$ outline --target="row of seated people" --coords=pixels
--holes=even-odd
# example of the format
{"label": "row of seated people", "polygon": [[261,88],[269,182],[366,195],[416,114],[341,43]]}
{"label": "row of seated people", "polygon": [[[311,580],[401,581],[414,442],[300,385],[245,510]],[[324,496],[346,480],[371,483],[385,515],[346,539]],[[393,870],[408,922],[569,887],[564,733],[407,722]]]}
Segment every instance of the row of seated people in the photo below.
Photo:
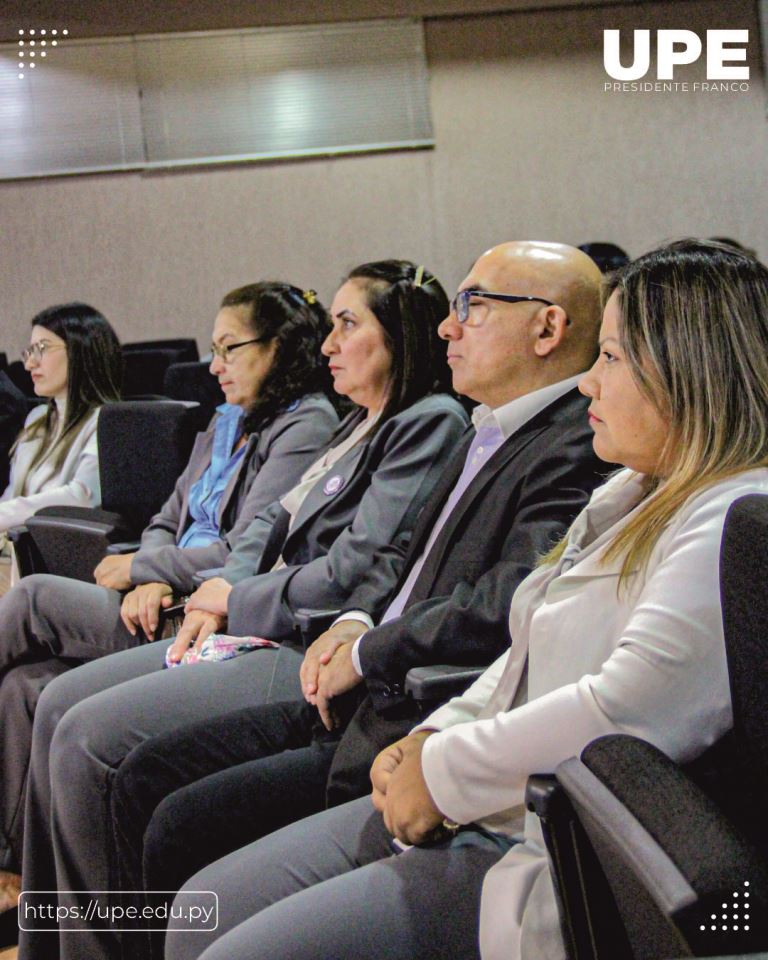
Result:
{"label": "row of seated people", "polygon": [[[221,398],[216,378],[209,373],[210,354],[206,360],[200,361],[196,341],[191,338],[176,338],[122,343],[122,372],[119,377],[122,398],[162,397],[197,402],[212,415]],[[0,488],[5,489],[9,478],[10,452],[31,408],[39,403],[41,385],[38,378],[33,380],[27,359],[9,364],[5,353],[0,353]],[[579,247],[595,261],[604,273],[629,261],[626,253],[613,243],[590,242]],[[73,312],[57,307],[59,322],[67,326],[67,316]],[[52,322],[53,311],[45,311],[41,318]],[[89,311],[94,317],[98,311]]]}
{"label": "row of seated people", "polygon": [[[636,732],[681,760],[700,755],[729,728],[730,709],[717,578],[717,558],[725,513],[735,498],[768,491],[766,422],[768,271],[752,258],[726,245],[686,240],[646,255],[612,276],[600,328],[601,274],[585,254],[560,244],[513,241],[480,256],[450,306],[434,276],[410,263],[369,264],[350,274],[331,304],[331,331],[322,345],[337,389],[363,408],[340,426],[326,454],[234,537],[184,541],[182,532],[206,523],[192,512],[159,542],[151,524],[138,554],[101,563],[95,586],[43,577],[25,578],[3,601],[2,686],[24,685],[25,669],[57,675],[39,698],[31,750],[4,748],[2,789],[30,774],[22,832],[19,794],[2,798],[7,868],[22,864],[26,891],[59,890],[62,904],[78,904],[76,890],[167,891],[214,890],[219,896],[218,924],[200,933],[173,919],[167,935],[83,929],[72,915],[59,934],[35,929],[22,933],[19,957],[180,957],[335,957],[558,956],[561,948],[547,862],[535,825],[521,818],[526,778],[554,767],[606,731]],[[434,663],[486,663],[498,657],[467,693],[420,722],[401,687],[410,666]],[[213,332],[225,395],[250,357],[266,371],[275,360],[258,324],[230,327],[223,307]],[[341,618],[302,655],[292,625],[298,606],[337,606]],[[191,593],[178,637],[151,645],[160,610],[173,592]],[[190,662],[233,652],[218,632],[253,637],[248,655],[193,667]],[[455,391],[479,403],[463,439],[464,411],[447,393],[448,368]],[[235,461],[246,433],[230,424],[220,447]],[[4,729],[19,731],[35,706],[4,717]]]}
{"label": "row of seated people", "polygon": [[[216,378],[209,375],[210,353],[201,362],[196,341],[192,337],[128,342],[122,344],[122,370],[120,392],[125,399],[152,397],[196,401],[212,413],[220,398]],[[20,429],[30,406],[39,402],[38,390],[25,361],[15,361],[9,365],[6,353],[0,351],[0,488],[7,485],[8,452]],[[629,261],[626,253],[614,243],[590,242],[580,246],[598,265],[604,274]]]}
{"label": "row of seated people", "polygon": [[[115,340],[108,331],[109,325],[100,313],[84,304],[71,304],[47,309],[33,319],[32,327],[44,328],[46,335],[36,338],[20,363],[9,366],[6,353],[0,353],[0,485],[3,489],[2,501],[16,500],[13,507],[5,506],[0,513],[0,532],[23,521],[37,509],[51,503],[97,505],[98,497],[93,423],[81,411],[67,423],[65,433],[73,437],[82,432],[85,444],[79,456],[65,464],[56,454],[56,469],[38,477],[29,467],[46,459],[46,451],[67,446],[56,434],[55,410],[40,408],[26,425],[26,416],[47,397],[54,398],[40,365],[49,342],[52,346],[47,363],[62,343],[71,358],[58,402],[66,401],[66,394],[84,395],[86,412],[92,412],[103,399],[149,395],[197,402],[212,413],[221,396],[213,370],[206,370],[209,361],[200,362],[196,342],[188,338],[130,342],[122,344],[122,376],[116,371]],[[627,254],[615,244],[589,242],[579,247],[596,262],[604,274],[628,262]],[[9,486],[10,456],[22,427],[26,427],[24,441],[35,440],[34,446],[19,448],[13,482]],[[18,496],[27,486],[34,495],[45,490],[47,496],[22,502]],[[224,301],[245,295],[234,290]],[[50,418],[42,425],[36,418],[45,414]],[[93,371],[87,378],[80,373],[85,371]]]}

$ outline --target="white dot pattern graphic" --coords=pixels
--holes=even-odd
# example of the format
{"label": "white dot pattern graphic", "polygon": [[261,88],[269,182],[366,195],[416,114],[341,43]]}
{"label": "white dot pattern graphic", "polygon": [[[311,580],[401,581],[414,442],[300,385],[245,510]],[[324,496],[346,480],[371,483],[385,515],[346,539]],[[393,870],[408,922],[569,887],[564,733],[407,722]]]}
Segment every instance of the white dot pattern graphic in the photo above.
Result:
{"label": "white dot pattern graphic", "polygon": [[[47,51],[31,49],[38,45],[45,48],[48,44],[48,40],[20,39],[17,44],[21,48],[18,52],[19,59],[18,68],[18,79],[23,80],[25,76],[24,70],[28,66],[31,70],[36,67],[36,62],[25,63],[24,59],[27,55],[32,59],[38,55],[42,58],[47,56]],[[44,37],[49,35],[53,38],[59,34],[59,29],[36,28],[18,29],[18,36],[22,38],[26,36],[31,38],[37,36]],[[69,29],[61,29],[61,36],[69,36]],[[53,47],[57,47],[57,40],[53,39],[49,44]]]}
{"label": "white dot pattern graphic", "polygon": [[[721,925],[721,930],[726,932],[730,929],[736,932],[742,930],[748,932],[750,928],[747,922],[740,926],[740,921],[750,921],[748,896],[750,896],[748,889],[750,881],[744,881],[742,890],[733,892],[733,902],[730,907],[733,912],[731,916],[732,924],[729,928],[727,923]],[[717,931],[718,915],[713,912],[710,916],[710,931]],[[728,920],[728,913],[722,913],[720,918],[723,922]],[[724,912],[729,909],[728,903],[723,903],[721,908]],[[706,924],[700,924],[699,930],[705,932],[707,928]],[[738,900],[743,895],[743,901]]]}

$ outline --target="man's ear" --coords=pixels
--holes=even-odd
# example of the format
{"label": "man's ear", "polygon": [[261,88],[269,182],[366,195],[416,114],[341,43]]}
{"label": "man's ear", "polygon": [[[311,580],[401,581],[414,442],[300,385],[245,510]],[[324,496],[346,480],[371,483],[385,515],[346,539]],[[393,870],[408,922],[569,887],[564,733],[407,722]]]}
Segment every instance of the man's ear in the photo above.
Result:
{"label": "man's ear", "polygon": [[537,318],[537,333],[534,348],[536,355],[543,357],[547,356],[559,346],[565,335],[565,330],[568,323],[568,318],[564,309],[557,305],[542,308]]}

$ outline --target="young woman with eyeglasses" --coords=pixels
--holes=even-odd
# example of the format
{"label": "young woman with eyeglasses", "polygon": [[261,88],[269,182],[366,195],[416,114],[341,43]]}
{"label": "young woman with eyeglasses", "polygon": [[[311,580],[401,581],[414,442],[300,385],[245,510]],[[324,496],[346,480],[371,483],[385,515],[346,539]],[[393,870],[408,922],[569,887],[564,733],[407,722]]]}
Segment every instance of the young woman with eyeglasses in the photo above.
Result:
{"label": "young woman with eyeglasses", "polygon": [[24,364],[31,375],[36,395],[48,402],[34,408],[27,417],[23,430],[12,450],[9,483],[0,500],[0,534],[22,523],[38,509],[53,505],[95,506],[100,502],[96,430],[99,406],[119,398],[121,366],[120,344],[111,326],[101,313],[82,302],[49,307],[33,318],[30,345],[22,353]]}

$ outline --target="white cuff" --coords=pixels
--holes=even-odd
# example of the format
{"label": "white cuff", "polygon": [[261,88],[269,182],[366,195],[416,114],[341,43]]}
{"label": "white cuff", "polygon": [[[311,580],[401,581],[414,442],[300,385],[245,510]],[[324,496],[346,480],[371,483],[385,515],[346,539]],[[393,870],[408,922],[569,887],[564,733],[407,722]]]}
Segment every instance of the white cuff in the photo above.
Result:
{"label": "white cuff", "polygon": [[[342,614],[333,622],[332,626],[344,621],[352,620],[360,622],[365,624],[367,630],[373,629],[374,625],[372,619],[365,611],[353,610]],[[360,678],[364,677],[360,661],[359,648],[364,633],[354,643],[351,654],[352,663],[355,670]]]}

